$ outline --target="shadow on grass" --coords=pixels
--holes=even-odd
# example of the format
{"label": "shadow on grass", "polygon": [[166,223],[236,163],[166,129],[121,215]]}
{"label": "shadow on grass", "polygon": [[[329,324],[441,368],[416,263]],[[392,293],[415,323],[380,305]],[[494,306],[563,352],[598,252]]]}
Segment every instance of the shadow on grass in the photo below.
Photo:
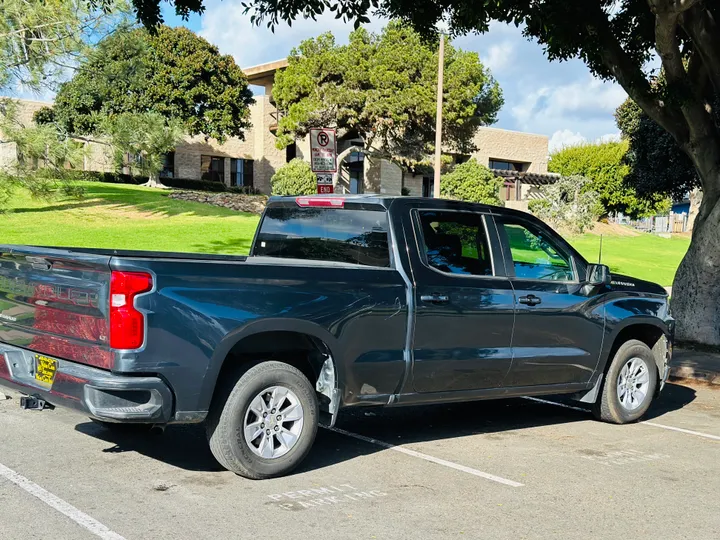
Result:
{"label": "shadow on grass", "polygon": [[192,247],[193,252],[214,254],[246,255],[249,253],[252,242],[252,235],[249,237],[241,237],[225,240],[216,240],[200,244],[193,244]]}
{"label": "shadow on grass", "polygon": [[41,207],[13,208],[12,213],[36,213],[108,206],[115,206],[121,209],[143,212],[155,217],[167,217],[181,215],[204,217],[238,217],[257,218],[255,214],[239,212],[206,204],[169,199],[170,190],[166,191],[136,186],[108,184],[90,185],[81,184],[85,189],[84,199],[90,200],[59,198]]}

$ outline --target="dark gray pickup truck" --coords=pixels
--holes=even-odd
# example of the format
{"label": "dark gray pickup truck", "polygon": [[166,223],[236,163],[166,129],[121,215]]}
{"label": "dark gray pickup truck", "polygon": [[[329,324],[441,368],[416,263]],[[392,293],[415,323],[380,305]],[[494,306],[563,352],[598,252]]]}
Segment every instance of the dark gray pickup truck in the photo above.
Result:
{"label": "dark gray pickup truck", "polygon": [[249,257],[0,245],[0,384],[27,394],[23,406],[40,409],[47,404],[72,407],[111,428],[130,423],[149,425],[205,422],[211,450],[223,467],[256,480],[287,473],[309,453],[319,423],[333,424],[341,407],[395,406],[562,393],[591,404],[598,418],[619,424],[640,419],[666,380],[674,327],[664,289],[651,283],[609,273],[607,266],[590,264],[557,234],[529,214],[490,206],[409,197],[356,196],[272,198],[261,220]]}

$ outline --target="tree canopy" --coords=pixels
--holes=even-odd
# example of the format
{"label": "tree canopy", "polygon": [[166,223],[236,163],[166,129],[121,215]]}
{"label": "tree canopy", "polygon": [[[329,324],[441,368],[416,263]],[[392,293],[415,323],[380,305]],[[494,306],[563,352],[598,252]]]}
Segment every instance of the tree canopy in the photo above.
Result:
{"label": "tree canopy", "polygon": [[126,8],[124,0],[117,0],[107,5],[105,10],[97,8],[85,0],[3,0],[0,12],[0,87],[19,87],[30,90],[53,89],[56,82],[68,69],[72,69],[77,60],[89,46],[89,42],[111,32],[118,20],[125,14]]}
{"label": "tree canopy", "polygon": [[201,134],[221,140],[229,136],[243,137],[243,132],[249,125],[249,105],[254,102],[246,78],[231,56],[219,54],[218,49],[188,29],[159,26],[153,33],[137,28],[122,28],[99,43],[97,47],[80,66],[73,78],[60,87],[53,109],[54,119],[68,131],[75,134],[88,134],[96,132],[105,117],[126,113],[157,113],[168,119],[180,119],[190,134]]}
{"label": "tree canopy", "polygon": [[[373,149],[394,158],[418,162],[432,151],[435,137],[437,66],[437,46],[422,41],[420,35],[407,26],[394,21],[377,35],[360,28],[352,33],[348,45],[337,45],[331,32],[306,41],[290,54],[288,68],[276,74],[272,97],[283,114],[277,132],[279,145],[284,146],[303,136],[313,127],[335,127],[354,137],[360,137],[367,149]],[[443,137],[445,144],[462,152],[469,152],[477,126],[493,123],[503,102],[499,86],[481,63],[477,54],[447,46],[445,58]]]}
{"label": "tree canopy", "polygon": [[687,154],[683,152],[671,135],[655,122],[631,99],[627,99],[616,111],[616,121],[623,138],[628,142],[628,148],[623,161],[628,165],[627,184],[635,188],[640,195],[653,194],[665,194],[679,201],[690,191],[700,185],[700,179],[691,159]]}
{"label": "tree canopy", "polygon": [[666,196],[652,192],[646,192],[641,197],[632,186],[625,182],[631,170],[625,159],[628,148],[628,140],[617,142],[589,143],[567,147],[552,153],[547,167],[550,171],[566,176],[577,175],[587,178],[589,182],[582,188],[595,193],[601,206],[601,213],[621,212],[632,217],[654,216],[669,210],[669,201]]}

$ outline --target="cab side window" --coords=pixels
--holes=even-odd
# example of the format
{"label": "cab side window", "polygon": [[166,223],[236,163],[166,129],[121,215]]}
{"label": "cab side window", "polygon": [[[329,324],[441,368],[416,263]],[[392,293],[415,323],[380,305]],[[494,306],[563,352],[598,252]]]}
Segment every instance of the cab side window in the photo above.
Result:
{"label": "cab side window", "polygon": [[498,225],[504,232],[508,242],[516,277],[522,279],[565,281],[574,281],[575,277],[570,257],[558,246],[555,240],[539,229],[529,224],[504,220],[499,220]]}
{"label": "cab side window", "polygon": [[481,215],[472,213],[433,211],[418,211],[419,219],[422,232],[422,241],[421,245],[427,265],[445,273],[484,276],[493,276],[493,270],[491,257],[484,225]]}

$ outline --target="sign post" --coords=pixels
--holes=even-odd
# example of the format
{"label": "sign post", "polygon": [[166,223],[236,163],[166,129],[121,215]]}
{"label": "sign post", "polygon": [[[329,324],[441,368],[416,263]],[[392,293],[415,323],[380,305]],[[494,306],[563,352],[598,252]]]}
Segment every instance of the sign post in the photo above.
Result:
{"label": "sign post", "polygon": [[317,192],[323,194],[332,194],[334,190],[332,181],[333,175],[337,170],[336,130],[327,128],[312,128],[310,134],[311,170],[317,174]]}

